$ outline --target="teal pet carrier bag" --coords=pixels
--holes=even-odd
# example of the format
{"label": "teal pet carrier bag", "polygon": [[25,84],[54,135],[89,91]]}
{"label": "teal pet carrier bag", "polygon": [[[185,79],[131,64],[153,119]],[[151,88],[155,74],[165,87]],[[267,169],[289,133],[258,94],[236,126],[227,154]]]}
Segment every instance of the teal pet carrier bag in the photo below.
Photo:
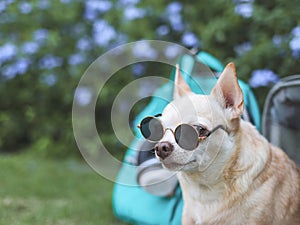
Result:
{"label": "teal pet carrier bag", "polygon": [[[165,84],[156,90],[150,102],[135,119],[133,125],[135,130],[136,138],[132,141],[131,145],[126,152],[123,165],[119,172],[118,177],[114,186],[112,203],[115,216],[121,220],[136,225],[180,225],[183,202],[180,187],[177,185],[172,193],[166,194],[164,196],[151,194],[142,187],[140,185],[138,181],[139,177],[138,164],[138,150],[143,145],[140,140],[142,139],[139,131],[136,126],[144,117],[159,114],[163,111],[164,107],[172,100],[173,88],[174,70],[171,74],[170,82]],[[209,94],[217,79],[210,72],[210,76],[206,76],[197,73],[195,67],[207,68],[208,67],[217,73],[223,72],[223,66],[216,58],[205,52],[200,52],[193,56],[189,55],[185,55],[180,58],[179,63],[184,78],[194,92],[201,94]],[[260,130],[260,114],[257,102],[250,88],[246,83],[239,81],[242,90],[244,95],[245,112],[243,114],[244,119],[250,121]],[[211,70],[205,69],[201,72],[205,73]]]}

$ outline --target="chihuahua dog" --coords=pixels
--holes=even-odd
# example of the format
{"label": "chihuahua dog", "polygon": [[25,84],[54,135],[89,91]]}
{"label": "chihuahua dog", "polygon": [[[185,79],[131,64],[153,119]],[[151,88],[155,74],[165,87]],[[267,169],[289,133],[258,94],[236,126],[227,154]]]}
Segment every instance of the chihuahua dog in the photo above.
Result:
{"label": "chihuahua dog", "polygon": [[174,92],[174,100],[167,105],[160,117],[148,117],[143,120],[141,130],[145,138],[157,142],[155,149],[155,154],[165,168],[172,171],[178,171],[177,175],[182,191],[184,203],[182,219],[182,225],[189,225],[195,224],[204,225],[300,225],[300,170],[292,160],[280,149],[270,144],[256,129],[253,125],[241,119],[244,105],[243,100],[243,95],[238,83],[234,64],[229,62],[209,95],[201,95],[193,93],[181,74],[178,65],[176,69]]}

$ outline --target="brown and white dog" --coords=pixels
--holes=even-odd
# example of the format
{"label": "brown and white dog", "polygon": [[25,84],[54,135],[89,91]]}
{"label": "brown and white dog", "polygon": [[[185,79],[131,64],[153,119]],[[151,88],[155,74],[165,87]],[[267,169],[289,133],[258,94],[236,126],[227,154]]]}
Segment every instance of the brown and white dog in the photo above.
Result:
{"label": "brown and white dog", "polygon": [[[178,178],[182,189],[184,204],[182,220],[183,225],[197,224],[208,225],[300,225],[300,171],[282,150],[272,145],[249,123],[244,121],[240,118],[244,108],[243,95],[238,83],[234,64],[230,63],[226,67],[213,89],[210,95],[199,95],[192,92],[182,77],[177,66],[174,91],[174,101],[167,105],[160,119],[165,129],[164,137],[157,143],[155,149],[156,155],[166,169],[178,172]],[[176,127],[182,123],[199,126],[206,131],[210,131],[220,125],[225,129],[217,129],[208,136],[200,138],[197,147],[193,150],[185,150],[178,145],[173,132]]]}

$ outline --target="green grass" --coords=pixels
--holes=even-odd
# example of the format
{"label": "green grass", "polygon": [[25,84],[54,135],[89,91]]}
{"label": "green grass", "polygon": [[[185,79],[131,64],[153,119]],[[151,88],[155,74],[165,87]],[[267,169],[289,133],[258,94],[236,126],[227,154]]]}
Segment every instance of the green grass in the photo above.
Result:
{"label": "green grass", "polygon": [[36,224],[41,225],[51,224],[56,225],[70,225],[74,224],[83,225],[88,224],[95,225],[125,225],[114,217],[112,210],[111,199],[113,183],[104,179],[88,167],[86,163],[75,160],[59,160],[38,158],[33,157],[32,154],[21,154],[17,155],[0,155],[0,225],[12,225],[25,224],[32,225]]}

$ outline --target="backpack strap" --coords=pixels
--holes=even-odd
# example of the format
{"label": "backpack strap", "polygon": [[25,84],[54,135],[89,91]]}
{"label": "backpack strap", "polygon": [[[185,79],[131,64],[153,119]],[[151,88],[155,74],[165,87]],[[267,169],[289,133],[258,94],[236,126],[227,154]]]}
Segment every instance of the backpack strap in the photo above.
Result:
{"label": "backpack strap", "polygon": [[216,58],[210,54],[204,51],[201,51],[197,53],[196,56],[195,56],[198,61],[201,62],[206,65],[214,71],[217,72],[222,72],[224,69],[224,67],[222,63]]}
{"label": "backpack strap", "polygon": [[197,52],[194,56],[186,54],[181,57],[179,61],[179,64],[182,71],[182,74],[187,83],[190,83],[190,81],[192,78],[192,72],[194,67],[195,61],[202,63],[207,66],[211,69],[216,72],[222,72],[224,68],[223,64],[216,58],[210,54],[204,51]]}
{"label": "backpack strap", "polygon": [[194,67],[195,61],[194,57],[190,56],[192,55],[183,55],[180,60],[179,63],[182,74],[182,75],[187,83],[189,83],[191,79],[192,75],[192,72]]}

